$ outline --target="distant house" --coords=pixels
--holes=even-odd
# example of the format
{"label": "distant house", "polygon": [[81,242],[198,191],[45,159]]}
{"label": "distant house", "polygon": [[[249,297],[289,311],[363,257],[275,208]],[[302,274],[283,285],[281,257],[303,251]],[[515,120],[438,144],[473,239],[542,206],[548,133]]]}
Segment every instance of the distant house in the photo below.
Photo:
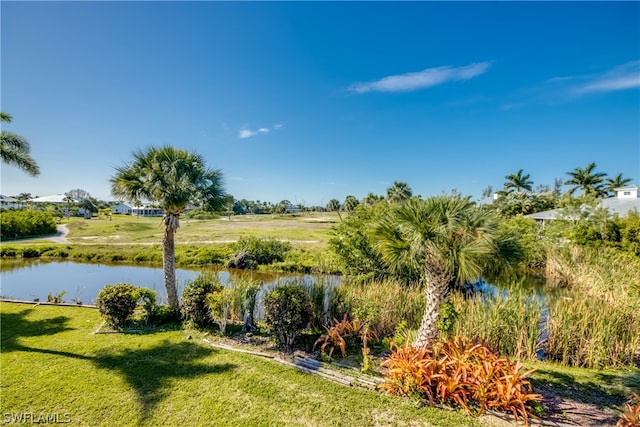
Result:
{"label": "distant house", "polygon": [[[604,199],[599,202],[598,207],[607,209],[610,214],[614,214],[623,217],[634,211],[640,213],[640,208],[639,187],[636,185],[615,188],[616,196]],[[544,224],[545,221],[560,219],[572,219],[570,215],[568,216],[564,209],[553,209],[555,210],[544,211],[524,216],[533,219]]]}
{"label": "distant house", "polygon": [[[46,196],[33,198],[31,201],[35,203],[58,203],[58,204],[67,202],[67,196],[64,194],[54,194],[56,195],[52,195]],[[72,202],[77,202],[77,200],[69,200]]]}
{"label": "distant house", "polygon": [[23,207],[22,203],[17,199],[12,197],[1,195],[0,196],[0,208],[9,208],[18,209]]}
{"label": "distant house", "polygon": [[119,203],[116,205],[111,207],[112,214],[131,215],[132,213],[133,208],[131,206],[124,203]]}
{"label": "distant house", "polygon": [[143,206],[141,207],[134,207],[131,211],[131,215],[135,216],[148,217],[154,217],[163,216],[164,213],[162,209],[148,206]]}

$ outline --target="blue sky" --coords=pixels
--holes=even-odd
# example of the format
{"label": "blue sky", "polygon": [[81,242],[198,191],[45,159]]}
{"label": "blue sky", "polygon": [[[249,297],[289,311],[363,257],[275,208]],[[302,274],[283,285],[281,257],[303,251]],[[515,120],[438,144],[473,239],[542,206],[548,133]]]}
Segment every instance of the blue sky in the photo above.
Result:
{"label": "blue sky", "polygon": [[538,184],[552,185],[555,178],[567,178],[566,172],[595,161],[598,170],[613,176],[620,173],[640,184],[640,2],[347,2],[237,2],[1,2],[1,108],[15,119],[3,129],[21,134],[32,144],[32,153],[43,173],[35,179],[10,166],[2,165],[1,194],[14,195],[24,192],[42,196],[82,188],[100,199],[111,199],[109,181],[116,167],[130,160],[134,149],[168,144],[202,153],[210,167],[223,170],[227,189],[235,198],[276,202],[284,199],[311,206],[352,195],[361,198],[370,192],[382,195],[394,181],[406,181],[416,194],[428,196],[456,190],[477,200],[488,184],[499,190],[506,175],[522,169]]}

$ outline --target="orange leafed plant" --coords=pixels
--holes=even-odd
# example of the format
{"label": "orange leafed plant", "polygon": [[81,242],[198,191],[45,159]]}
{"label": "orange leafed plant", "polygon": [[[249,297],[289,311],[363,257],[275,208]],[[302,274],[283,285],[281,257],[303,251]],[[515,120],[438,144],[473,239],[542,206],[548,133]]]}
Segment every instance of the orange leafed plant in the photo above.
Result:
{"label": "orange leafed plant", "polygon": [[435,398],[441,403],[452,403],[460,407],[469,414],[479,416],[487,409],[497,410],[510,413],[517,419],[522,418],[526,425],[531,414],[530,402],[539,401],[541,396],[533,393],[530,383],[526,378],[534,371],[522,372],[522,365],[518,362],[511,363],[508,359],[500,357],[484,345],[459,337],[455,337],[447,341],[430,343],[432,345],[419,348],[412,347],[407,343],[402,346],[393,345],[391,356],[382,364],[388,368],[385,383],[380,387],[390,394],[401,395],[417,395],[429,401],[432,406]]}
{"label": "orange leafed plant", "polygon": [[640,395],[634,392],[632,392],[627,403],[625,403],[622,415],[621,416],[616,425],[618,427],[640,427]]}
{"label": "orange leafed plant", "polygon": [[377,333],[371,327],[369,321],[361,321],[355,318],[352,322],[348,320],[346,314],[341,321],[333,318],[333,326],[329,327],[325,326],[327,333],[318,338],[314,344],[314,349],[318,344],[322,344],[319,350],[324,354],[328,348],[328,356],[331,357],[336,347],[340,349],[342,357],[346,357],[347,348],[348,344],[346,339],[353,338],[358,338],[362,341],[363,349],[368,352],[368,341],[378,339]]}
{"label": "orange leafed plant", "polygon": [[323,354],[328,347],[329,349],[328,357],[331,357],[336,347],[340,349],[342,357],[346,356],[347,344],[345,338],[351,336],[353,332],[353,326],[347,319],[346,314],[341,322],[334,318],[334,325],[329,328],[325,326],[327,333],[318,338],[314,344],[314,347],[322,342],[320,350]]}

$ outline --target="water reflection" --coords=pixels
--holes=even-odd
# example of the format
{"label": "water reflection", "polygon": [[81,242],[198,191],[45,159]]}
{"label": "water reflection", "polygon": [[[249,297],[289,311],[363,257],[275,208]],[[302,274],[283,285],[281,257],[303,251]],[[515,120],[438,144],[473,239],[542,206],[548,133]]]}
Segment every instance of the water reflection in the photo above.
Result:
{"label": "water reflection", "polygon": [[[89,263],[80,263],[68,261],[51,261],[38,259],[28,260],[3,260],[0,264],[0,298],[6,298],[31,301],[37,299],[45,302],[49,293],[56,295],[65,290],[63,300],[67,302],[80,301],[84,304],[94,304],[98,292],[107,284],[128,283],[156,291],[160,303],[166,302],[166,294],[164,286],[162,269],[148,266],[112,265]],[[186,281],[192,280],[205,271],[212,271],[217,274],[220,283],[227,284],[234,278],[238,278],[249,273],[254,280],[263,283],[258,299],[279,284],[295,282],[306,287],[312,286],[320,281],[328,288],[332,288],[340,282],[340,277],[293,274],[278,274],[241,270],[223,270],[208,268],[176,269],[179,296]]]}

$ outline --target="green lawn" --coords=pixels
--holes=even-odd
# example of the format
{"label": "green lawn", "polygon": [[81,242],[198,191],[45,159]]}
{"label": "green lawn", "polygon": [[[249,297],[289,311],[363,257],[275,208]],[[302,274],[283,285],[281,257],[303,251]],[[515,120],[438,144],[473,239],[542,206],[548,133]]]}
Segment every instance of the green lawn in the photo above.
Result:
{"label": "green lawn", "polygon": [[97,310],[79,307],[36,306],[4,302],[0,305],[1,323],[1,410],[4,417],[30,413],[32,417],[57,415],[60,420],[68,419],[73,426],[155,425],[304,426],[404,425],[421,426],[465,426],[488,425],[460,413],[429,408],[418,408],[400,399],[368,391],[345,387],[259,357],[211,348],[195,339],[189,339],[185,330],[172,330],[141,334],[94,334],[101,321]]}
{"label": "green lawn", "polygon": [[[330,236],[330,229],[338,220],[337,215],[331,213],[317,214],[310,213],[302,215],[258,215],[232,216],[230,221],[227,217],[211,220],[199,220],[181,219],[181,226],[176,236],[176,244],[207,242],[223,242],[234,241],[243,236],[252,236],[260,238],[275,238],[301,242],[325,244]],[[160,218],[143,218],[127,216],[113,215],[111,220],[105,218],[86,220],[79,218],[71,218],[67,223],[70,232],[67,238],[72,243],[157,243],[162,240],[163,230]]]}

